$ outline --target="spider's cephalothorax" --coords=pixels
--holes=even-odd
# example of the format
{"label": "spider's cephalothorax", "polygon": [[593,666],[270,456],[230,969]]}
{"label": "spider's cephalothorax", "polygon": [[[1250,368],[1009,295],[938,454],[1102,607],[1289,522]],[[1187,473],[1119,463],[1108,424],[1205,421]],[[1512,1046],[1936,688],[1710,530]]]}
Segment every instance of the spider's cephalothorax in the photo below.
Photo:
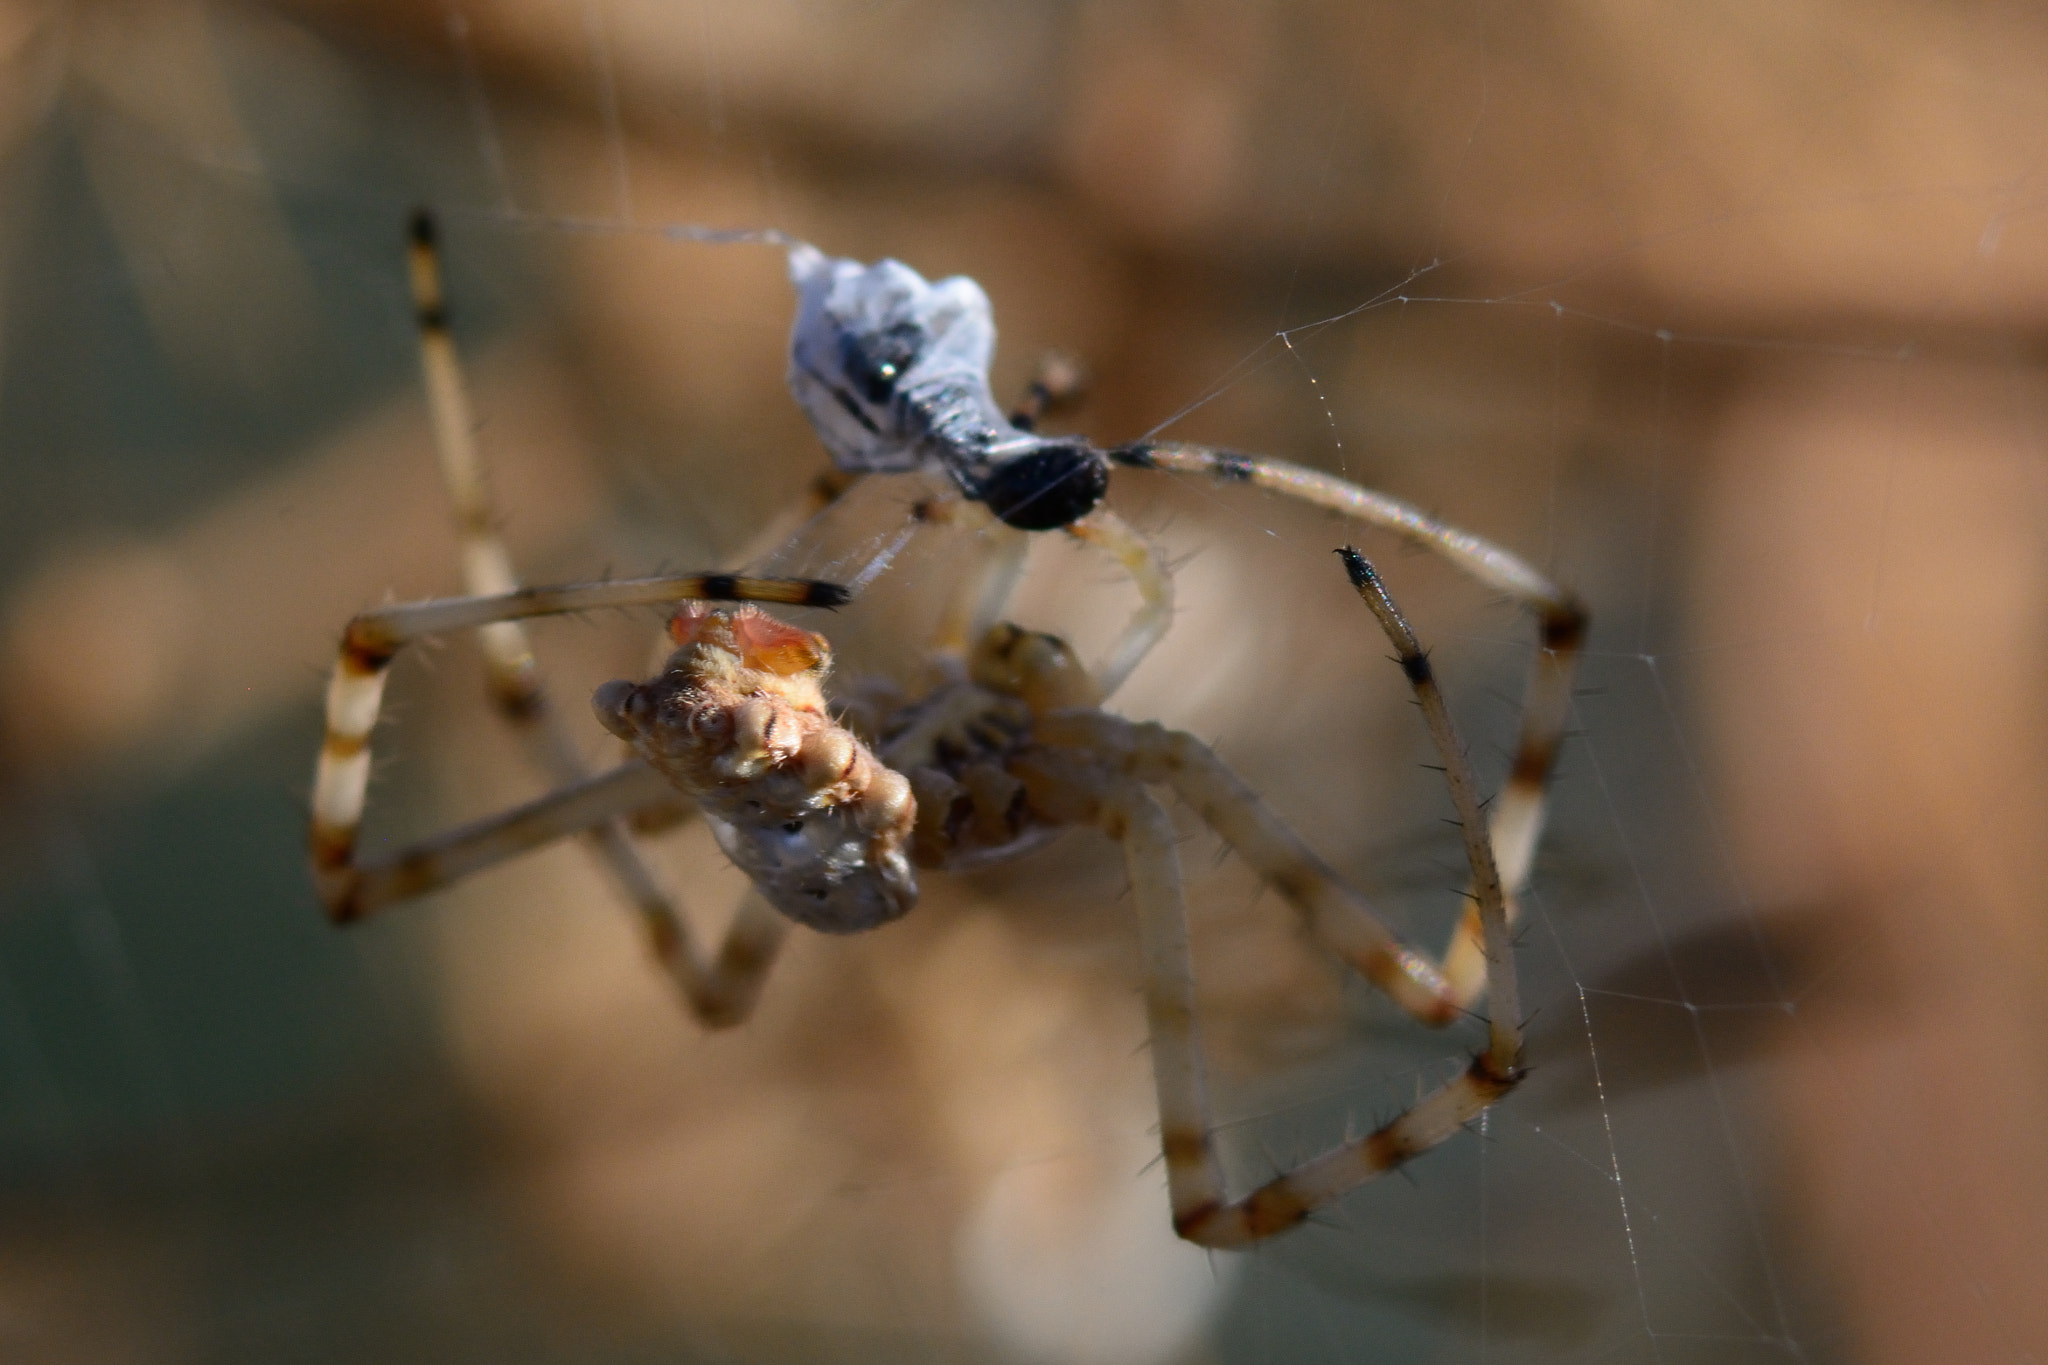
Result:
{"label": "spider's cephalothorax", "polygon": [[1036,721],[1060,710],[1094,708],[1101,701],[1098,687],[1064,640],[1003,622],[977,640],[963,668],[952,660],[938,670],[938,682],[920,696],[911,699],[889,684],[871,679],[847,702],[849,724],[872,735],[880,758],[907,777],[917,803],[911,855],[917,866],[962,871],[1012,858],[1056,835],[1059,826],[1034,806],[1022,776],[1037,745]]}
{"label": "spider's cephalothorax", "polygon": [[894,920],[913,906],[917,891],[905,850],[915,812],[909,784],[827,713],[821,688],[831,657],[826,640],[746,606],[727,611],[691,604],[676,612],[669,629],[679,647],[660,675],[643,685],[617,680],[599,689],[592,702],[600,722],[699,805],[726,853],[774,906],[795,921],[826,932],[858,932]]}
{"label": "spider's cephalothorax", "polygon": [[800,297],[792,338],[788,384],[841,471],[858,474],[943,469],[970,501],[981,502],[1007,525],[1030,532],[1066,528],[1093,511],[1108,491],[1108,458],[1082,440],[1039,436],[1013,423],[994,400],[987,379],[996,337],[989,300],[978,284],[963,276],[931,283],[902,263],[888,259],[867,267],[799,244],[789,252],[790,275]]}

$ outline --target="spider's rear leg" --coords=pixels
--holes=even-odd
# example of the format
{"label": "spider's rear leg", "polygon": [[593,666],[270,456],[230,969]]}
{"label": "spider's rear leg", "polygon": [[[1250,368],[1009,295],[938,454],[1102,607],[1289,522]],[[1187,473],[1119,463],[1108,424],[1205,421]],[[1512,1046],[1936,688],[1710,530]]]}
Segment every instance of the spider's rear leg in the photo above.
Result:
{"label": "spider's rear leg", "polygon": [[[1242,1246],[1293,1226],[1346,1193],[1444,1142],[1506,1094],[1522,1079],[1518,992],[1501,880],[1479,805],[1477,783],[1419,643],[1370,566],[1355,550],[1346,550],[1347,572],[1397,649],[1445,768],[1453,803],[1458,811],[1479,908],[1493,1000],[1488,1046],[1455,1076],[1381,1128],[1279,1175],[1236,1200],[1229,1200],[1215,1144],[1194,1006],[1185,910],[1172,824],[1161,805],[1133,781],[1117,782],[1102,806],[1103,828],[1123,841],[1143,928],[1147,971],[1147,998],[1162,1137],[1177,1233],[1212,1248]],[[1239,800],[1240,811],[1218,810],[1225,821],[1258,809]],[[1217,762],[1212,774],[1230,775]],[[1229,839],[1225,824],[1210,820]]]}
{"label": "spider's rear leg", "polygon": [[1104,697],[1116,692],[1169,629],[1174,612],[1173,587],[1162,551],[1104,506],[1065,529],[1071,535],[1110,554],[1131,577],[1142,601],[1095,675]]}
{"label": "spider's rear leg", "polygon": [[[519,806],[427,838],[358,865],[350,898],[338,915],[354,921],[394,904],[440,890],[470,875],[572,835],[609,834],[644,811],[672,805],[676,792],[658,772],[637,759]],[[670,901],[651,882],[644,897],[634,902],[646,926],[651,949],[698,1020],[709,1028],[739,1024],[751,1011],[790,924],[750,890],[732,920],[717,954],[708,961],[699,958]]]}
{"label": "spider's rear leg", "polygon": [[[1491,833],[1511,923],[1520,913],[1516,898],[1526,888],[1544,821],[1548,784],[1568,721],[1573,673],[1588,623],[1583,603],[1524,560],[1482,538],[1438,520],[1416,506],[1336,476],[1285,461],[1186,444],[1139,442],[1105,452],[1113,464],[1194,474],[1220,482],[1248,485],[1337,513],[1362,524],[1387,531],[1445,559],[1473,579],[1511,598],[1538,619],[1538,650],[1522,708],[1521,731],[1510,776],[1493,808]],[[1444,970],[1460,1005],[1471,1006],[1486,987],[1479,918],[1475,909],[1464,915],[1446,951]]]}
{"label": "spider's rear leg", "polygon": [[[1198,738],[1151,723],[1136,724],[1103,712],[1069,711],[1047,718],[1037,726],[1037,738],[1054,752],[1069,750],[1104,761],[1140,782],[1169,785],[1252,870],[1296,910],[1309,936],[1346,963],[1418,1022],[1435,1028],[1450,1024],[1463,1014],[1439,968],[1426,954],[1402,942],[1359,895],[1293,831],[1265,801]],[[1028,783],[1038,781],[1033,800],[1050,802],[1063,773],[1028,754],[1017,765]],[[1087,806],[1085,801],[1067,803],[1076,814]]]}
{"label": "spider's rear leg", "polygon": [[921,522],[950,526],[973,537],[972,566],[954,582],[931,641],[931,652],[945,660],[965,660],[972,645],[1002,618],[1024,572],[1030,548],[1029,534],[1001,523],[983,504],[951,494],[919,501],[911,514]]}
{"label": "spider's rear leg", "polygon": [[1411,684],[1443,766],[1471,872],[1472,915],[1476,915],[1485,975],[1482,984],[1490,997],[1489,1048],[1481,1059],[1495,1076],[1510,1084],[1518,1075],[1521,1040],[1518,980],[1515,970],[1503,878],[1495,859],[1493,834],[1483,816],[1476,776],[1460,741],[1426,653],[1370,563],[1354,548],[1346,547],[1338,552],[1357,591],[1396,647],[1403,672]]}
{"label": "spider's rear leg", "polygon": [[1516,1078],[1497,1074],[1485,1055],[1387,1125],[1276,1177],[1234,1201],[1229,1198],[1213,1135],[1213,1121],[1195,1009],[1183,893],[1172,821],[1157,800],[1134,783],[1121,786],[1103,806],[1103,829],[1122,841],[1143,931],[1150,1046],[1160,1111],[1161,1138],[1176,1233],[1211,1248],[1237,1248],[1286,1230],[1348,1192],[1446,1140],[1506,1093]]}
{"label": "spider's rear leg", "polygon": [[[1586,612],[1569,596],[1562,603],[1544,607],[1540,618],[1541,640],[1524,699],[1519,738],[1510,772],[1495,802],[1489,828],[1494,854],[1507,897],[1506,918],[1511,926],[1520,915],[1519,897],[1528,885],[1547,810],[1548,789],[1569,720],[1576,663],[1587,628]],[[1462,1005],[1475,1004],[1488,985],[1479,904],[1476,895],[1461,919],[1445,952],[1445,974]]]}

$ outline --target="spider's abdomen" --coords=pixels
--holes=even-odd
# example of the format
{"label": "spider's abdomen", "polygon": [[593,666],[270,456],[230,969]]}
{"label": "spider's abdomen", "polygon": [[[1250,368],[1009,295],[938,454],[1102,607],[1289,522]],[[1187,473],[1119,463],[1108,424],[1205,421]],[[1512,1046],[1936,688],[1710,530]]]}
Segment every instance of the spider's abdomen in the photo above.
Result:
{"label": "spider's abdomen", "polygon": [[745,608],[735,612],[690,610],[678,614],[676,636],[683,644],[660,676],[642,685],[619,680],[600,688],[592,701],[599,720],[701,807],[726,853],[776,909],[798,922],[825,932],[848,933],[874,928],[907,913],[918,895],[906,850],[916,812],[910,785],[825,712],[820,684],[830,656],[821,638]]}

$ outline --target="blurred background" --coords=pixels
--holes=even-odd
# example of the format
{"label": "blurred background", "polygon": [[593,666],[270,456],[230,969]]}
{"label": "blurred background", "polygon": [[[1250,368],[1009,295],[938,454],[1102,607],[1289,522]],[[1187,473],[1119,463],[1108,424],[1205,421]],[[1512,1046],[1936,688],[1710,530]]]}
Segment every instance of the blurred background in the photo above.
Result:
{"label": "blurred background", "polygon": [[[628,0],[11,2],[0,27],[0,1357],[10,1361],[1613,1361],[2011,1361],[2048,1353],[2043,856],[2043,525],[2048,523],[2048,21],[2019,3],[1368,4],[1313,0],[659,4]],[[1412,500],[1533,560],[1586,596],[1595,629],[1520,949],[1535,1075],[1471,1133],[1251,1254],[1207,1257],[1170,1237],[1120,858],[1090,833],[975,877],[931,877],[916,915],[857,941],[798,936],[747,1028],[706,1036],[681,1014],[580,849],[555,849],[344,934],[327,928],[303,874],[303,810],[334,639],[363,605],[456,590],[454,547],[417,384],[401,238],[415,204],[443,215],[452,305],[505,531],[529,580],[731,566],[824,463],[781,383],[792,300],[774,249],[692,241],[677,226],[779,227],[839,254],[980,279],[998,310],[997,391],[1016,392],[1048,347],[1082,357],[1093,382],[1071,425],[1107,442],[1157,432],[1315,463]],[[1404,684],[1329,553],[1354,531],[1242,490],[1130,472],[1112,502],[1175,557],[1178,621],[1117,703],[1208,739],[1406,932],[1437,946],[1459,909],[1459,849]],[[1296,937],[1281,906],[1184,819],[1202,1007],[1232,1170],[1245,1183],[1393,1112],[1462,1061],[1478,1028],[1422,1036]],[[476,653],[457,640],[401,662],[379,737],[369,839],[392,843],[540,790],[485,710]],[[1422,557],[1366,540],[1430,644],[1482,770],[1502,773],[1533,631],[1512,609]],[[925,531],[830,629],[845,670],[910,675],[959,545]],[[1113,572],[1047,538],[1016,614],[1099,652],[1134,603]],[[543,662],[571,719],[595,682],[646,668],[653,614],[542,627]],[[904,525],[913,491],[876,482],[775,561],[842,570]],[[740,890],[700,828],[655,848],[708,932]]]}

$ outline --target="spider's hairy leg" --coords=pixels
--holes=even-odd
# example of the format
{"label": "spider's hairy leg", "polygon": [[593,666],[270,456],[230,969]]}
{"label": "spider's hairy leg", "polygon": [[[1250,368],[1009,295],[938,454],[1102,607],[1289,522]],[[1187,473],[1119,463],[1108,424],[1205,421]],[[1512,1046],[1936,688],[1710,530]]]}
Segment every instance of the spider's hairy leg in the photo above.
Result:
{"label": "spider's hairy leg", "polygon": [[1166,470],[1202,475],[1220,482],[1248,485],[1327,509],[1366,525],[1386,530],[1447,559],[1466,573],[1540,615],[1572,606],[1572,598],[1522,559],[1481,538],[1440,521],[1411,504],[1323,472],[1289,462],[1190,445],[1142,442],[1105,451],[1111,462],[1134,468]]}
{"label": "spider's hairy leg", "polygon": [[1170,628],[1174,610],[1172,582],[1161,550],[1108,509],[1099,505],[1092,513],[1065,528],[1069,535],[1106,551],[1131,575],[1142,601],[1095,677],[1105,698],[1114,693]]}
{"label": "spider's hairy leg", "polygon": [[[570,835],[606,830],[639,812],[674,801],[675,791],[664,777],[636,759],[521,805],[430,837],[358,865],[346,913],[349,919],[360,919],[396,903],[440,890],[467,876]],[[727,1027],[743,1021],[750,1013],[790,923],[750,891],[735,914],[716,956],[707,962],[699,956],[669,903],[656,887],[653,902],[637,904],[646,924],[651,948],[695,1017],[707,1027]]]}
{"label": "spider's hairy leg", "polygon": [[[519,587],[510,554],[500,535],[475,437],[476,423],[461,360],[450,332],[436,222],[423,208],[410,221],[408,266],[424,386],[438,460],[454,513],[464,589],[475,597],[506,594]],[[684,915],[638,850],[632,834],[644,824],[674,823],[695,809],[670,794],[637,804],[630,812],[634,820],[611,819],[580,828],[589,849],[640,918],[651,950],[673,977],[695,1013],[707,1022],[724,1022],[732,1013],[726,1002],[734,997],[693,954]],[[575,740],[548,700],[530,638],[522,624],[508,620],[484,625],[477,631],[486,666],[488,692],[498,715],[518,736],[534,766],[552,782],[573,791],[586,774]],[[762,937],[744,930],[745,910],[728,937],[728,947]],[[375,905],[367,884],[357,889],[358,914]]]}
{"label": "spider's hairy leg", "polygon": [[1338,551],[1352,583],[1395,646],[1404,675],[1409,679],[1443,766],[1471,870],[1474,912],[1477,916],[1485,972],[1484,985],[1490,996],[1489,1047],[1481,1058],[1493,1076],[1507,1085],[1517,1079],[1521,1046],[1519,990],[1512,949],[1503,879],[1495,859],[1493,835],[1482,816],[1478,784],[1424,650],[1371,564],[1353,547]]}
{"label": "spider's hairy leg", "polygon": [[1146,998],[1163,1149],[1175,1231],[1185,1239],[1212,1248],[1240,1247],[1288,1229],[1344,1194],[1444,1141],[1497,1100],[1513,1082],[1495,1077],[1483,1057],[1388,1124],[1282,1174],[1235,1201],[1229,1199],[1213,1136],[1205,1070],[1196,1023],[1185,906],[1172,822],[1160,803],[1135,782],[1120,782],[1106,795],[1099,818],[1106,832],[1122,841],[1141,922],[1147,975]]}
{"label": "spider's hairy leg", "polygon": [[[1511,924],[1520,912],[1516,897],[1525,889],[1544,821],[1547,786],[1568,721],[1573,673],[1587,626],[1587,614],[1579,600],[1519,557],[1475,535],[1438,520],[1412,504],[1334,476],[1290,462],[1185,444],[1140,442],[1104,452],[1112,462],[1134,468],[1169,470],[1257,488],[1334,512],[1368,526],[1388,531],[1440,557],[1482,584],[1509,597],[1538,619],[1538,651],[1523,704],[1520,736],[1510,776],[1493,807],[1491,830]],[[1446,953],[1444,971],[1460,1004],[1470,1006],[1487,987],[1479,919],[1475,909],[1464,916]]]}
{"label": "spider's hairy leg", "polygon": [[[1509,1092],[1521,1080],[1519,1006],[1502,882],[1480,810],[1477,782],[1420,644],[1364,556],[1349,548],[1340,552],[1353,582],[1396,648],[1445,767],[1477,890],[1493,1003],[1487,1047],[1456,1075],[1381,1128],[1290,1169],[1234,1201],[1228,1199],[1214,1143],[1194,1009],[1185,909],[1171,822],[1157,802],[1127,779],[1115,785],[1105,803],[1103,827],[1123,840],[1145,936],[1148,1003],[1164,1150],[1176,1232],[1191,1241],[1210,1247],[1240,1247],[1291,1227],[1344,1194],[1444,1142]],[[1139,754],[1149,744],[1180,755],[1164,776],[1209,818],[1201,793],[1227,771],[1192,740],[1150,727],[1135,727]],[[1244,799],[1233,795],[1221,818],[1243,820]],[[1155,780],[1141,763],[1129,772],[1140,780]]]}
{"label": "spider's hairy leg", "polygon": [[955,495],[920,502],[913,514],[921,521],[955,526],[974,536],[973,567],[954,584],[932,639],[931,650],[943,658],[958,660],[966,658],[972,642],[979,640],[1002,616],[1024,572],[1030,545],[1028,534],[1000,522],[984,505]]}
{"label": "spider's hairy leg", "polygon": [[[435,221],[426,210],[418,210],[410,222],[408,261],[422,376],[439,465],[454,512],[465,592],[479,596],[506,593],[518,586],[510,555],[498,532],[474,436],[476,424],[461,361],[450,334]],[[535,661],[523,628],[512,622],[498,622],[479,631],[495,697],[502,711],[515,720],[523,713],[537,714],[539,706]]]}
{"label": "spider's hairy leg", "polygon": [[[1490,827],[1491,840],[1507,900],[1507,921],[1511,926],[1519,916],[1519,897],[1527,888],[1546,813],[1548,787],[1569,720],[1575,667],[1587,626],[1586,612],[1568,597],[1561,605],[1543,608],[1541,639],[1522,707],[1520,733],[1510,773],[1495,802]],[[1465,911],[1445,953],[1445,972],[1460,1003],[1470,1006],[1488,987],[1479,903],[1475,900]]]}
{"label": "spider's hairy leg", "polygon": [[394,904],[439,891],[472,874],[570,835],[581,834],[674,794],[663,778],[641,762],[631,760],[601,773],[558,788],[534,800],[427,837],[393,851],[357,859],[346,903],[336,913],[350,922],[365,918]]}
{"label": "spider's hairy leg", "polygon": [[[475,436],[476,423],[461,360],[450,330],[436,222],[423,208],[410,221],[408,263],[423,382],[441,475],[454,512],[464,591],[476,596],[504,595],[519,586],[508,548],[501,538]],[[529,634],[517,621],[495,621],[476,632],[486,666],[487,690],[497,715],[516,733],[533,765],[553,784],[575,784],[586,771],[575,741],[548,700]],[[627,825],[610,821],[583,831],[591,853],[643,919],[648,940],[655,950],[684,934],[682,915],[639,852]],[[689,809],[670,802],[669,814]]]}
{"label": "spider's hairy leg", "polygon": [[[1402,943],[1359,896],[1288,827],[1264,800],[1198,738],[1151,723],[1136,724],[1100,711],[1071,710],[1047,716],[1037,726],[1037,738],[1053,755],[1064,749],[1107,762],[1138,782],[1170,785],[1253,871],[1298,911],[1309,934],[1421,1023],[1443,1027],[1462,1014],[1438,968],[1426,955]],[[1028,785],[1036,781],[1033,803],[1057,801],[1057,769],[1027,758],[1017,764]]]}

